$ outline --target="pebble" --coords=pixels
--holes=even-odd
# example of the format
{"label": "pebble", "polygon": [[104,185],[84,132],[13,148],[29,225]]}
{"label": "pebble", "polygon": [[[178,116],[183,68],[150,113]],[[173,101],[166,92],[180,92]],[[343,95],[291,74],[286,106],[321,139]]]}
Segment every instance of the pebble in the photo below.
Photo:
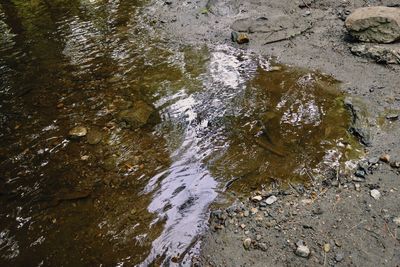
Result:
{"label": "pebble", "polygon": [[400,217],[395,217],[393,220],[394,223],[398,226],[400,226]]}
{"label": "pebble", "polygon": [[304,258],[308,258],[310,254],[310,250],[307,246],[303,245],[299,245],[301,246],[298,246],[295,252],[296,255]]}
{"label": "pebble", "polygon": [[360,191],[360,184],[358,183],[356,183],[354,184],[355,188],[356,191]]}
{"label": "pebble", "polygon": [[277,197],[275,196],[271,196],[267,198],[265,202],[266,202],[266,204],[270,205],[277,201]]}
{"label": "pebble", "polygon": [[252,240],[250,239],[252,238],[247,238],[243,241],[243,245],[245,249],[249,249],[251,245]]}
{"label": "pebble", "polygon": [[399,114],[395,113],[390,113],[386,115],[386,119],[393,121],[398,119],[399,118]]}
{"label": "pebble", "polygon": [[82,126],[77,126],[73,128],[69,131],[69,136],[72,138],[77,138],[86,136],[87,132],[87,128],[86,128]]}
{"label": "pebble", "polygon": [[344,258],[344,254],[342,253],[338,253],[335,255],[335,259],[337,262],[341,262]]}
{"label": "pebble", "polygon": [[256,197],[255,195],[252,199],[252,201],[258,202],[262,200],[262,196],[258,195]]}
{"label": "pebble", "polygon": [[92,145],[98,144],[102,139],[102,132],[99,132],[101,131],[94,129],[90,129],[87,135],[87,142]]}
{"label": "pebble", "polygon": [[253,215],[258,213],[258,209],[253,207],[253,208],[250,209],[251,213],[252,215],[253,213]]}
{"label": "pebble", "polygon": [[244,212],[244,217],[248,217],[249,215],[249,211],[247,210],[245,211]]}
{"label": "pebble", "polygon": [[324,244],[323,248],[325,253],[328,253],[330,250],[330,245],[331,244],[328,243]]}
{"label": "pebble", "polygon": [[386,163],[390,162],[390,155],[389,154],[385,154],[381,156],[380,159],[381,161]]}
{"label": "pebble", "polygon": [[381,197],[381,193],[376,189],[374,189],[370,191],[370,195],[375,199],[377,200]]}
{"label": "pebble", "polygon": [[241,224],[240,226],[243,230],[246,226],[245,224]]}
{"label": "pebble", "polygon": [[257,236],[256,234],[256,239],[257,241],[261,240],[262,237],[259,233]]}

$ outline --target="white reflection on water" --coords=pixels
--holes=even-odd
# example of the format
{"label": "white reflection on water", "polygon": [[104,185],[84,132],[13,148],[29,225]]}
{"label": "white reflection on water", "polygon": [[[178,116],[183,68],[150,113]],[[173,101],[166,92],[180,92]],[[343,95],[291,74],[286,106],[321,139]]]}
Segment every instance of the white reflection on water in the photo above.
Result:
{"label": "white reflection on water", "polygon": [[[212,153],[224,147],[225,138],[223,129],[210,129],[209,123],[230,113],[234,113],[237,108],[231,100],[239,96],[245,88],[244,84],[256,70],[258,64],[248,56],[238,57],[239,52],[227,47],[219,47],[211,54],[208,66],[208,75],[204,76],[203,87],[200,92],[189,94],[184,90],[178,92],[166,100],[162,100],[155,105],[164,107],[162,117],[174,125],[183,125],[184,130],[174,134],[184,134],[180,139],[170,135],[170,140],[180,140],[180,146],[172,145],[172,147],[178,147],[172,154],[173,163],[169,168],[153,177],[145,188],[144,193],[154,192],[152,201],[148,208],[149,212],[158,213],[160,219],[165,219],[164,231],[152,244],[152,250],[149,256],[140,266],[146,266],[159,256],[166,252],[166,261],[168,257],[180,255],[185,252],[190,243],[203,231],[208,218],[207,211],[208,207],[217,195],[216,189],[220,183],[211,175],[203,160]],[[175,100],[172,104],[166,106],[165,102]]]}

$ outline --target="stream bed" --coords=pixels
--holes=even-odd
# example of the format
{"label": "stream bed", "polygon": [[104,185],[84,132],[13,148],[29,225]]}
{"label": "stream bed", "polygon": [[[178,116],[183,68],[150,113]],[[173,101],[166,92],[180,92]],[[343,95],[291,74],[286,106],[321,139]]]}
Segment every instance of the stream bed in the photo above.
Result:
{"label": "stream bed", "polygon": [[[226,45],[210,45],[188,46],[159,38],[151,18],[144,15],[141,8],[147,3],[140,1],[26,1],[0,1],[0,24],[1,32],[0,55],[0,201],[0,266],[138,266],[177,264],[190,265],[190,258],[198,252],[200,234],[207,229],[208,209],[213,202],[225,198],[225,192],[244,194],[266,186],[283,187],[298,184],[310,184],[332,170],[351,168],[363,149],[348,131],[352,117],[344,106],[339,82],[323,73],[276,64],[272,59]],[[71,137],[70,130],[78,126],[86,130],[82,137]]]}

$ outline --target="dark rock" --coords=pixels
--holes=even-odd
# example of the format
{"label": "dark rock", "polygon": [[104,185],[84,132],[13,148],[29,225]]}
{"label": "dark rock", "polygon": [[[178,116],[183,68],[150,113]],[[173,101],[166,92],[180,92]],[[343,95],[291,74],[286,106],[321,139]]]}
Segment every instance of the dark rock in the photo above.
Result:
{"label": "dark rock", "polygon": [[357,101],[347,96],[344,101],[345,107],[351,112],[352,118],[352,124],[349,129],[349,132],[353,134],[357,138],[358,138],[361,143],[367,146],[371,146],[371,134],[369,128],[369,124],[366,109]]}
{"label": "dark rock", "polygon": [[86,138],[88,143],[92,145],[98,144],[102,139],[102,132],[96,129],[90,129],[88,132],[87,136]]}
{"label": "dark rock", "polygon": [[143,126],[150,122],[156,121],[155,120],[155,109],[144,101],[139,101],[135,102],[132,108],[125,110],[121,111],[118,115],[118,118],[122,121],[128,124],[129,127],[134,128],[138,128]]}
{"label": "dark rock", "polygon": [[108,171],[110,171],[115,170],[115,169],[117,165],[117,160],[115,156],[113,156],[106,158],[103,162],[103,168]]}

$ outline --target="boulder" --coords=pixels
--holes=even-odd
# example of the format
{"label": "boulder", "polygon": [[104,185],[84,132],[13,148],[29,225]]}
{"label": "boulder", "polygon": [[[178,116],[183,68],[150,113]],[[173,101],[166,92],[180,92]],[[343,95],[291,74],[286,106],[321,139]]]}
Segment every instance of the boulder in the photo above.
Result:
{"label": "boulder", "polygon": [[143,101],[138,101],[134,103],[133,107],[122,111],[118,114],[118,118],[122,121],[128,124],[129,127],[134,128],[138,128],[143,126],[150,122],[156,120],[154,119],[155,115],[155,109],[150,105]]}
{"label": "boulder", "polygon": [[351,35],[357,39],[364,42],[385,43],[390,43],[400,39],[400,8],[387,7],[381,6],[377,6],[373,7],[366,7],[357,9],[346,18],[345,25]]}
{"label": "boulder", "polygon": [[363,44],[359,44],[351,47],[351,52],[358,56],[365,57],[373,60],[378,63],[387,64],[400,64],[400,45],[393,44],[391,45],[379,45]]}

